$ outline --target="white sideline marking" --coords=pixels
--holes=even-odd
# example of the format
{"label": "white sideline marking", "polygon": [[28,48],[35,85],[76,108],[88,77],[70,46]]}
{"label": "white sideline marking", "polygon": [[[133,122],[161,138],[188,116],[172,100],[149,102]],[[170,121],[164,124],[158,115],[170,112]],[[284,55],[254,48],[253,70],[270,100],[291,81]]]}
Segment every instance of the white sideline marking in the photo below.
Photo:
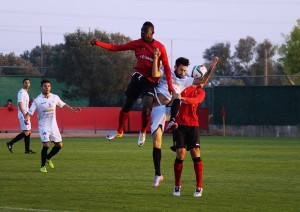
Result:
{"label": "white sideline marking", "polygon": [[0,209],[14,210],[27,211],[32,211],[47,212],[76,212],[74,211],[66,211],[50,210],[36,209],[28,208],[24,208],[8,207],[0,206]]}

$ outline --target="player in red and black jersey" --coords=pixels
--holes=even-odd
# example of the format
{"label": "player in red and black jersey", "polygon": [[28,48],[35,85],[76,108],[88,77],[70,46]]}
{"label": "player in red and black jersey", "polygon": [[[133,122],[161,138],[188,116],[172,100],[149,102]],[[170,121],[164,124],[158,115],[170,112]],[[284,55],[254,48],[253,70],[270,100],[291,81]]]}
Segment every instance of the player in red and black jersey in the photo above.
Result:
{"label": "player in red and black jersey", "polygon": [[196,178],[196,189],[194,195],[196,197],[202,196],[202,173],[203,167],[200,155],[200,147],[199,126],[197,112],[198,105],[204,100],[205,96],[205,91],[201,87],[191,86],[184,90],[181,94],[181,104],[178,115],[176,118],[176,123],[178,124],[178,128],[173,131],[173,141],[176,145],[176,158],[174,164],[175,185],[173,193],[174,196],[180,196],[181,183],[180,180],[183,167],[183,163],[186,153],[186,151],[190,151],[191,156],[194,163],[194,167]]}
{"label": "player in red and black jersey", "polygon": [[130,84],[127,87],[125,93],[126,97],[125,102],[120,112],[118,130],[106,136],[107,139],[111,140],[117,137],[122,137],[125,124],[129,116],[129,113],[134,103],[141,94],[143,98],[142,105],[142,124],[139,137],[138,144],[140,146],[144,145],[146,134],[146,130],[150,117],[155,95],[154,88],[157,84],[159,78],[155,77],[152,77],[152,68],[154,55],[153,53],[154,49],[158,49],[161,53],[158,63],[163,65],[168,83],[168,88],[171,93],[175,92],[172,83],[171,71],[166,50],[163,44],[153,38],[154,30],[154,25],[150,22],[145,22],[141,29],[141,39],[131,41],[125,44],[117,45],[101,42],[97,40],[90,41],[92,45],[96,45],[105,49],[112,51],[120,51],[131,50],[135,51],[137,62],[136,66],[134,67],[135,71],[132,75]]}

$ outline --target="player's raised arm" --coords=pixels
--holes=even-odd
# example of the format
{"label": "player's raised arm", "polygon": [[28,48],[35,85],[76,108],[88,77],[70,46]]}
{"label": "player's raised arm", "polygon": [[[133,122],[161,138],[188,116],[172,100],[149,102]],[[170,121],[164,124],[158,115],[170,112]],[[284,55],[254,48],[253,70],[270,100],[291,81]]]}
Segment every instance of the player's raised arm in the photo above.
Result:
{"label": "player's raised arm", "polygon": [[154,57],[152,69],[152,77],[161,77],[161,72],[159,68],[160,64],[159,58],[161,54],[162,53],[158,50],[160,49],[155,48],[153,54],[154,52]]}
{"label": "player's raised arm", "polygon": [[171,69],[169,64],[167,55],[164,45],[163,48],[161,50],[161,58],[164,69],[164,70],[166,77],[168,85],[168,88],[169,92],[174,93],[175,93],[175,89],[173,88],[172,79]]}

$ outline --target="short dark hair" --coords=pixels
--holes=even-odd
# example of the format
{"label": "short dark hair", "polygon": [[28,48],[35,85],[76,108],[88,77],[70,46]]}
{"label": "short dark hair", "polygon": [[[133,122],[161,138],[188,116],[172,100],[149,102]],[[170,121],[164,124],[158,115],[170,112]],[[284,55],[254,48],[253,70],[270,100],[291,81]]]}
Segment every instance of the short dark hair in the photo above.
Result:
{"label": "short dark hair", "polygon": [[50,83],[50,80],[46,79],[43,79],[41,82],[41,87],[42,87],[44,83]]}
{"label": "short dark hair", "polygon": [[143,24],[143,25],[141,29],[141,31],[146,31],[146,29],[151,28],[153,28],[153,35],[154,33],[154,26],[151,22],[147,21]]}
{"label": "short dark hair", "polygon": [[143,24],[142,28],[143,27],[146,27],[144,28],[149,27],[153,27],[154,29],[154,26],[151,22],[147,21]]}
{"label": "short dark hair", "polygon": [[7,102],[12,102],[12,99],[8,99]]}
{"label": "short dark hair", "polygon": [[24,83],[24,82],[28,80],[29,81],[31,81],[27,78],[26,78],[24,79],[23,80],[23,85]]}
{"label": "short dark hair", "polygon": [[177,67],[181,65],[188,66],[190,65],[189,60],[189,59],[182,57],[180,57],[176,59],[175,64]]}

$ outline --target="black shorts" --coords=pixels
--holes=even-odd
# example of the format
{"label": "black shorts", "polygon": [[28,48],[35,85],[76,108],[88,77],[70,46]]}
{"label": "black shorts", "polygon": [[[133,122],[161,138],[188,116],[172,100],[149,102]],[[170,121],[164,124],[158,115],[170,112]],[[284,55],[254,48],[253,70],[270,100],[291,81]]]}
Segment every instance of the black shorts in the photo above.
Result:
{"label": "black shorts", "polygon": [[136,99],[141,95],[141,97],[147,96],[151,96],[154,97],[155,95],[155,90],[154,88],[156,87],[157,83],[150,82],[148,79],[137,72],[136,72],[131,76],[131,80],[130,83],[127,87],[125,91],[125,93],[126,97],[130,97]]}
{"label": "black shorts", "polygon": [[187,152],[188,151],[192,148],[200,148],[200,138],[199,127],[197,126],[192,126],[178,125],[178,127],[173,133],[173,141],[175,142],[176,146],[176,148],[186,148]]}

